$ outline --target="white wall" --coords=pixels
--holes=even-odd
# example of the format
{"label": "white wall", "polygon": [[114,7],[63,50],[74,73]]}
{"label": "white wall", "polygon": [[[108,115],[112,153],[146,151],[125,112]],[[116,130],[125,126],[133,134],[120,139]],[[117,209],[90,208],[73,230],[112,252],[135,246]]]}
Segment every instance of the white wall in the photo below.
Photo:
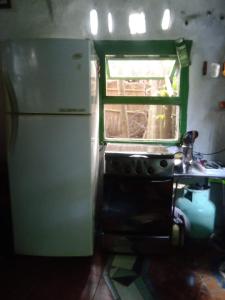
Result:
{"label": "white wall", "polygon": [[[225,100],[225,78],[212,79],[201,75],[203,61],[223,63],[225,59],[225,20],[221,20],[220,16],[225,14],[225,7],[224,0],[169,0],[165,1],[153,0],[70,0],[11,0],[13,8],[0,10],[0,39],[15,38],[44,37],[91,38],[89,23],[89,10],[95,7],[99,14],[99,34],[93,38],[98,39],[174,39],[181,37],[193,40],[193,45],[191,55],[190,82],[188,112],[188,129],[195,129],[199,131],[199,137],[196,141],[195,150],[205,152],[215,151],[221,148],[225,148],[225,111],[218,110],[218,101]],[[147,32],[140,36],[133,36],[129,35],[128,20],[129,13],[142,10],[146,14]],[[173,23],[169,31],[163,32],[160,26],[163,9],[168,7],[172,9]],[[114,19],[114,34],[108,34],[107,23],[107,14],[110,10]],[[216,158],[225,161],[225,153],[216,156]],[[188,20],[188,26],[185,25],[185,20]],[[213,12],[208,16],[207,11]]]}

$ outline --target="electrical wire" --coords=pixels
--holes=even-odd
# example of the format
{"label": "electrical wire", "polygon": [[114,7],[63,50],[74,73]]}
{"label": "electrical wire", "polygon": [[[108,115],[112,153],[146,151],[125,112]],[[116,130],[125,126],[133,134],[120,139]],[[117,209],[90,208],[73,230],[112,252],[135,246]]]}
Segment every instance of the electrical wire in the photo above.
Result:
{"label": "electrical wire", "polygon": [[195,154],[206,155],[212,155],[220,153],[225,151],[225,148],[224,148],[220,150],[215,152],[209,153],[205,153],[194,151]]}

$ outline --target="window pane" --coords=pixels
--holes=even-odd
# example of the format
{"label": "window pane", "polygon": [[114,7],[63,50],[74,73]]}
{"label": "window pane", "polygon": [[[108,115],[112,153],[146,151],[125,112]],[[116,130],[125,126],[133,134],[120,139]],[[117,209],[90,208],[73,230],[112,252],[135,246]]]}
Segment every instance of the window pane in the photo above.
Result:
{"label": "window pane", "polygon": [[127,59],[108,59],[109,75],[110,78],[150,78],[165,77],[165,76],[169,77],[175,64],[176,60],[174,59],[167,60],[165,59],[158,60],[148,59]]}
{"label": "window pane", "polygon": [[122,104],[104,104],[104,116],[105,138],[111,140],[126,140],[130,141],[135,140],[145,141],[152,140],[178,140],[179,124],[179,106],[171,105],[144,105]]}
{"label": "window pane", "polygon": [[137,58],[127,57],[119,59],[115,59],[114,57],[106,56],[107,68],[108,71],[106,77],[106,96],[146,96],[169,97],[175,97],[179,95],[180,68],[175,58],[161,59],[154,59],[150,56],[146,58],[141,57]]}

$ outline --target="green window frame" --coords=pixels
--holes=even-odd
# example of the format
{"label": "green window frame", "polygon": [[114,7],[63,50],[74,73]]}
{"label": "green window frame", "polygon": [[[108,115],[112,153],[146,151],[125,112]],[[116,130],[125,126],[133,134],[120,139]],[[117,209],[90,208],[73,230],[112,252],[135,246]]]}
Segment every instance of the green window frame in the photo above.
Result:
{"label": "green window frame", "polygon": [[[141,104],[164,105],[177,105],[180,107],[179,130],[179,136],[177,141],[159,141],[155,140],[143,141],[119,141],[126,143],[136,143],[157,144],[174,145],[179,143],[180,137],[186,132],[187,118],[187,109],[189,85],[189,66],[185,67],[180,67],[180,90],[178,96],[174,97],[132,96],[106,96],[106,72],[108,72],[107,68],[106,57],[108,55],[127,55],[140,56],[156,55],[163,58],[167,58],[177,56],[175,40],[139,41],[110,41],[95,41],[95,46],[98,57],[99,55],[100,69],[99,96],[100,96],[100,113],[99,126],[100,130],[99,135],[101,145],[108,141],[104,139],[104,104]],[[189,57],[192,44],[191,40],[184,40]],[[111,141],[109,142],[119,142],[115,140]]]}

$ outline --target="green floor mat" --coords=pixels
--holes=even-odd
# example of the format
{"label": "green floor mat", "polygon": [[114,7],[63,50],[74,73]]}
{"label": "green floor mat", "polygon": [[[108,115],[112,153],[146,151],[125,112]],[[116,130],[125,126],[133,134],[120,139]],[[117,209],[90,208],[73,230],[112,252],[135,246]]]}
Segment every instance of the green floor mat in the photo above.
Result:
{"label": "green floor mat", "polygon": [[134,256],[126,255],[114,255],[109,258],[107,265],[104,272],[104,278],[113,296],[114,300],[156,300],[153,294],[151,286],[147,278],[147,272],[149,265],[148,260]]}

